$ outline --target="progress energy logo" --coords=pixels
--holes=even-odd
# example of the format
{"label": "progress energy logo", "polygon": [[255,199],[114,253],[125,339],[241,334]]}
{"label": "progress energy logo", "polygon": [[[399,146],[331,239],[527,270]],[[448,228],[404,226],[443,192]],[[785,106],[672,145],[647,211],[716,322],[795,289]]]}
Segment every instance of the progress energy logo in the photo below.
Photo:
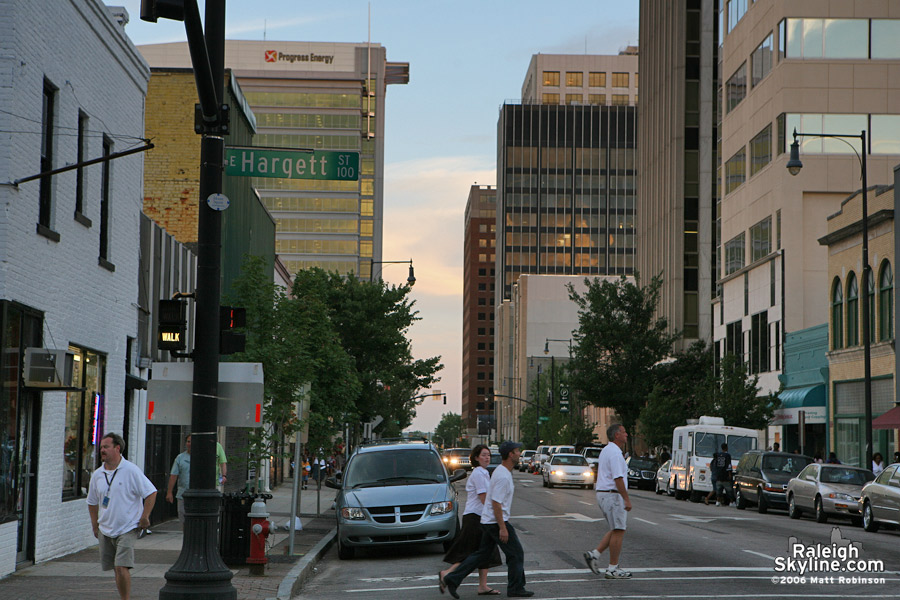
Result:
{"label": "progress energy logo", "polygon": [[277,51],[273,50],[268,50],[266,51],[265,52],[265,62],[276,62],[277,60]]}
{"label": "progress energy logo", "polygon": [[774,569],[780,575],[771,577],[772,583],[781,584],[885,584],[885,577],[872,576],[881,574],[885,572],[884,562],[879,559],[866,559],[862,557],[862,543],[843,538],[839,527],[833,527],[830,543],[807,544],[793,536],[789,538],[788,555],[776,557]]}

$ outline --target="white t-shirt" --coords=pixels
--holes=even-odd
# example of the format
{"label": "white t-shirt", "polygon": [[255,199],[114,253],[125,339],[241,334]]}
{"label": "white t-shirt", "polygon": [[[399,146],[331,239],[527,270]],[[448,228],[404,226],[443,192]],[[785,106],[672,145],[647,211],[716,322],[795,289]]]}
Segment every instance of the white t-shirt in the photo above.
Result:
{"label": "white t-shirt", "polygon": [[467,498],[465,508],[463,514],[475,514],[482,515],[484,504],[479,497],[480,494],[488,492],[491,480],[490,475],[484,467],[478,466],[471,472],[466,483]]}
{"label": "white t-shirt", "polygon": [[495,469],[490,481],[490,486],[488,490],[483,509],[481,519],[481,524],[493,524],[497,523],[494,513],[493,504],[495,501],[501,504],[502,508],[502,516],[504,521],[508,521],[514,492],[514,484],[511,471],[501,464]]}
{"label": "white t-shirt", "polygon": [[[155,487],[136,465],[123,458],[115,470],[108,470],[102,465],[92,474],[86,504],[99,506],[99,514],[98,523],[100,532],[107,537],[115,538],[138,527],[139,521],[143,511],[143,500],[151,494],[157,492]],[[108,505],[104,508],[104,500],[108,496]]]}
{"label": "white t-shirt", "polygon": [[628,488],[627,468],[622,451],[616,443],[609,443],[604,447],[599,456],[598,461],[598,465],[597,480],[595,486],[595,490],[617,490],[615,478],[622,478],[626,489]]}

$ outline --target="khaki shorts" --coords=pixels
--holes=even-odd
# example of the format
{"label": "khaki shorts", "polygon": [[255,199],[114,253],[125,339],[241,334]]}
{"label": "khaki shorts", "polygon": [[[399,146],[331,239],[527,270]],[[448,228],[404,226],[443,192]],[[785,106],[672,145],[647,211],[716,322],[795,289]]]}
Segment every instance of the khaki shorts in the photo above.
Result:
{"label": "khaki shorts", "polygon": [[134,548],[138,533],[138,529],[136,528],[115,538],[108,537],[101,533],[99,536],[99,542],[101,565],[103,571],[111,570],[115,567],[124,567],[129,569],[134,567]]}
{"label": "khaki shorts", "polygon": [[620,494],[608,492],[596,492],[598,506],[608,522],[610,529],[617,530],[626,530],[627,512],[625,509],[624,500]]}

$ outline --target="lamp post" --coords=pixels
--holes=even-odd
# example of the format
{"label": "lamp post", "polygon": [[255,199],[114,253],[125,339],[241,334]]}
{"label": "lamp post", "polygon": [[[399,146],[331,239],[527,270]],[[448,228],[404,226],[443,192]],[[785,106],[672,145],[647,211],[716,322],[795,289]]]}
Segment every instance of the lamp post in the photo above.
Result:
{"label": "lamp post", "polygon": [[[408,275],[407,282],[409,286],[413,286],[415,284],[416,280],[414,273],[413,263],[412,259],[402,261],[372,261],[371,265],[380,264],[409,264],[409,271]],[[374,268],[370,272],[370,282],[374,282]]]}
{"label": "lamp post", "polygon": [[[572,338],[564,339],[557,339],[545,338],[544,354],[546,355],[550,352],[549,347],[549,343],[552,342],[566,343],[568,346],[569,358],[571,361],[572,355]],[[551,395],[555,393],[555,356],[551,354],[551,382],[550,393]],[[572,422],[572,411],[567,408],[569,415],[569,433],[571,436]]]}
{"label": "lamp post", "polygon": [[[865,129],[859,134],[798,133],[794,128],[789,160],[786,166],[791,175],[796,176],[803,166],[799,156],[799,136],[838,139],[851,147],[859,160],[861,167],[862,193],[862,286],[863,292],[862,313],[862,335],[864,354],[864,392],[866,443],[866,461],[863,466],[870,467],[872,463],[873,447],[871,372],[871,354],[869,296],[869,282],[872,275],[869,264],[868,247],[867,169],[867,138]],[[861,154],[848,142],[846,138],[861,140]],[[784,304],[781,310],[784,314]]]}

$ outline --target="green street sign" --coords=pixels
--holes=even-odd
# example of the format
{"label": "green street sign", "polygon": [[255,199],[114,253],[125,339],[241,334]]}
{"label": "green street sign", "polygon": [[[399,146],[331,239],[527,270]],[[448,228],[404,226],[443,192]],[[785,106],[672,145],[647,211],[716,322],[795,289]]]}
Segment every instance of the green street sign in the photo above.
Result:
{"label": "green street sign", "polygon": [[327,151],[276,150],[248,147],[230,147],[226,149],[225,164],[225,174],[231,176],[244,176],[299,179],[357,181],[359,177],[359,152]]}
{"label": "green street sign", "polygon": [[546,416],[540,416],[538,421],[545,422],[550,420],[550,417]]}

